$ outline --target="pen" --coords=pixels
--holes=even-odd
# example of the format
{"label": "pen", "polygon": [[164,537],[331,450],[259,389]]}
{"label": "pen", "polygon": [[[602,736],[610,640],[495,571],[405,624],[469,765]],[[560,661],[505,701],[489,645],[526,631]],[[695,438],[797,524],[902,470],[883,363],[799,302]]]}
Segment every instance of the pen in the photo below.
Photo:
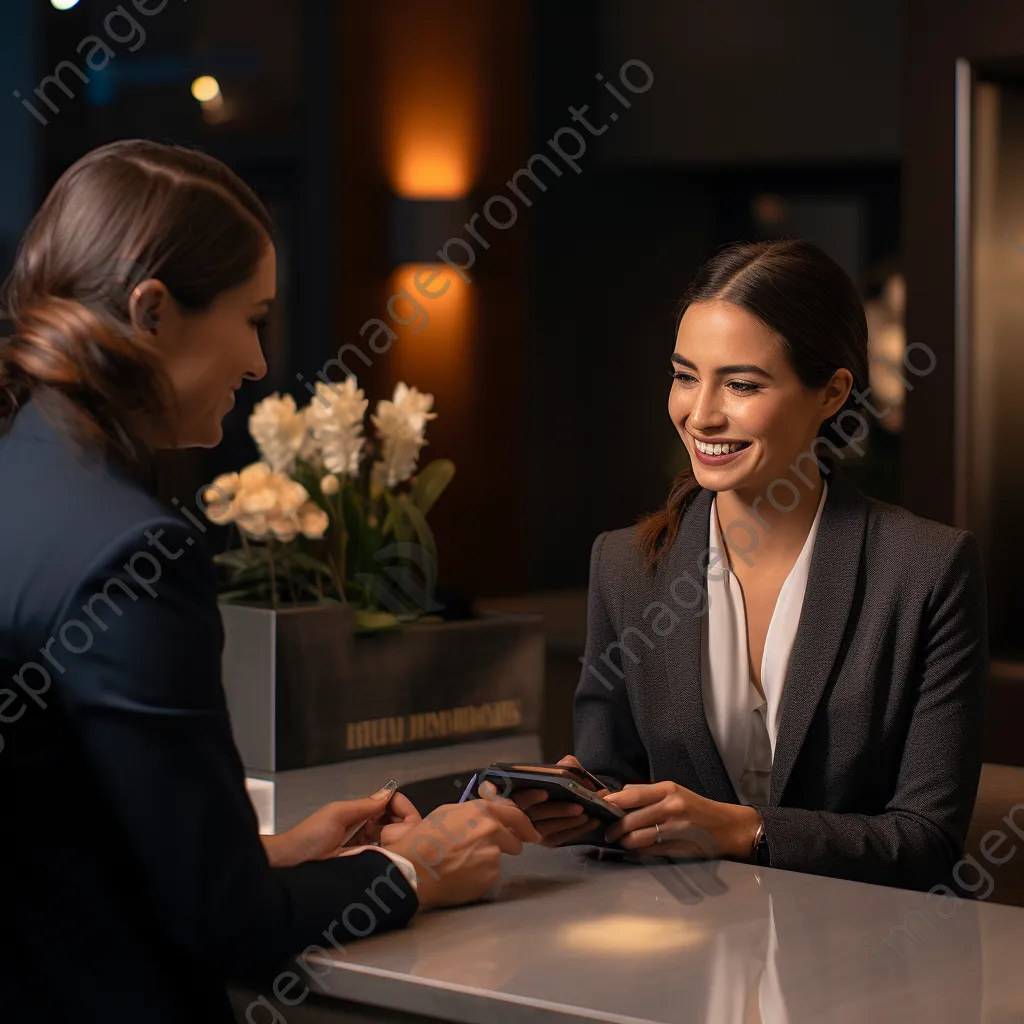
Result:
{"label": "pen", "polygon": [[[371,820],[367,818],[360,822],[353,824],[345,833],[339,845],[344,846]],[[372,796],[377,796],[385,792],[392,794],[397,790],[398,784],[395,779],[391,779]]]}
{"label": "pen", "polygon": [[478,773],[474,773],[458,802],[461,804],[468,800],[478,777]]}

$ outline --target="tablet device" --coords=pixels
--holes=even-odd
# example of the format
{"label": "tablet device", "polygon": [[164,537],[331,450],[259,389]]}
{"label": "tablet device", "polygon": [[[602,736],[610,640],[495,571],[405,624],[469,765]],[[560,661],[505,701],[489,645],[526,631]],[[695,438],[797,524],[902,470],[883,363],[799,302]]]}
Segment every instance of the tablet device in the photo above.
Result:
{"label": "tablet device", "polygon": [[[582,805],[584,815],[606,822],[613,822],[624,816],[625,812],[596,795],[588,780],[580,781],[579,775],[566,766],[548,765],[515,765],[498,762],[477,773],[464,795],[464,799],[468,799],[468,793],[478,793],[479,785],[488,780],[493,784],[499,795],[507,797],[516,792],[532,789],[541,789],[549,794],[549,799]],[[598,786],[602,788],[600,781],[585,773]]]}

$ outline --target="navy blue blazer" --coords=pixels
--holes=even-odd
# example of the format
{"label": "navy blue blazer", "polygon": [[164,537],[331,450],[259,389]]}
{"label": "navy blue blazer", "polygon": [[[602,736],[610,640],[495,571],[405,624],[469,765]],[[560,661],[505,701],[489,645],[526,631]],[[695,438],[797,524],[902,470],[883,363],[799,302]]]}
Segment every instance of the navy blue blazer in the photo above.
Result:
{"label": "navy blue blazer", "polygon": [[4,808],[0,820],[0,946],[5,978],[0,989],[0,1020],[161,1022],[232,1021],[224,981],[234,978],[265,987],[288,958],[313,944],[331,948],[325,931],[342,945],[355,935],[403,924],[418,909],[415,893],[388,858],[376,851],[279,870],[269,866],[244,784],[244,769],[232,739],[220,675],[222,637],[213,566],[199,531],[126,472],[75,451],[31,401],[18,414],[0,442],[0,780]]}

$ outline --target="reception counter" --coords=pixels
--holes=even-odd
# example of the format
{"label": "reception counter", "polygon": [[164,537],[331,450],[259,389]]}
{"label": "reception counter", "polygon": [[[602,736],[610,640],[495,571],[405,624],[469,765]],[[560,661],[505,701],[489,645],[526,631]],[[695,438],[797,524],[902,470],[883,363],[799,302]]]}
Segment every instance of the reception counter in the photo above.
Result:
{"label": "reception counter", "polygon": [[[953,903],[919,893],[727,862],[630,864],[597,860],[582,849],[550,850],[530,846],[520,857],[505,857],[503,882],[480,904],[418,916],[407,928],[333,949],[310,950],[291,966],[301,981],[286,990],[294,1006],[276,1001],[271,990],[236,1001],[241,1021],[436,1020],[499,1024],[566,1021],[665,1022],[712,1024],[799,1024],[925,1021],[956,1024],[1024,1019],[1024,982],[1016,963],[1024,943],[1024,910],[980,901]],[[279,789],[276,813],[282,828],[312,809],[299,780],[290,779],[287,800]],[[449,761],[528,757],[530,752],[468,744],[479,749],[447,754]],[[294,777],[319,773],[318,787],[332,771],[341,783],[351,764],[287,774]],[[318,791],[311,804],[325,802]]]}

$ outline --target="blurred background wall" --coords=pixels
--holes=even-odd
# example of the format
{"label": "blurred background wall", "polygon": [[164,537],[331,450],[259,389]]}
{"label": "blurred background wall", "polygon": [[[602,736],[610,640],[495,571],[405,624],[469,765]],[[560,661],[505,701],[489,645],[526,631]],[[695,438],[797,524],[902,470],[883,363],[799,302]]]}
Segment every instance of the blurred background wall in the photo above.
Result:
{"label": "blurred background wall", "polygon": [[[454,601],[585,587],[590,546],[599,531],[628,525],[662,501],[684,453],[665,410],[676,303],[701,261],[730,240],[801,234],[822,245],[855,277],[867,300],[878,303],[901,264],[901,187],[905,30],[901,1],[824,4],[795,0],[768,8],[753,2],[445,0],[426,6],[403,0],[371,5],[330,0],[169,0],[107,26],[115,3],[85,0],[62,12],[45,0],[3,5],[4,101],[0,118],[9,145],[0,182],[0,254],[57,176],[82,153],[110,139],[137,134],[199,146],[228,161],[266,200],[279,224],[280,302],[264,338],[271,374],[244,392],[219,450],[170,456],[165,474],[167,492],[185,502],[213,475],[256,457],[245,424],[252,405],[271,391],[290,391],[302,403],[318,373],[354,372],[373,404],[402,380],[435,395],[437,412],[423,456],[455,459],[457,476],[432,518],[440,550],[441,581]],[[900,499],[899,418],[873,425],[864,456],[849,469],[877,497]],[[413,304],[415,274],[453,233],[471,244],[473,266],[439,298]],[[92,34],[114,53],[100,69],[85,65],[80,46]],[[385,322],[396,337],[387,352],[371,352],[369,321]],[[69,67],[35,100],[34,88],[64,61],[74,62],[88,81]],[[192,92],[195,79],[215,78],[215,93]],[[32,97],[45,126],[10,93]],[[901,330],[901,309],[879,320]]]}
{"label": "blurred background wall", "polygon": [[[821,245],[852,275],[864,297],[871,336],[871,387],[888,411],[872,419],[861,457],[843,463],[868,494],[977,532],[986,556],[993,665],[986,761],[1024,765],[1017,724],[1024,713],[1024,653],[1020,638],[1022,550],[1017,542],[1020,325],[1024,320],[1024,212],[1019,183],[1024,151],[1024,7],[1016,0],[786,0],[770,5],[747,0],[380,0],[0,0],[0,273],[6,274],[18,236],[55,179],[83,153],[109,140],[138,135],[201,147],[228,162],[265,200],[278,224],[279,300],[264,337],[269,377],[243,391],[218,450],[172,454],[164,462],[164,493],[188,505],[211,477],[256,458],[246,419],[256,401],[277,390],[306,403],[308,383],[353,372],[373,405],[402,380],[436,396],[424,458],[451,457],[458,474],[431,516],[440,554],[440,592],[451,609],[516,608],[543,612],[547,642],[543,749],[551,759],[572,748],[571,705],[584,637],[588,554],[598,532],[629,525],[662,502],[684,453],[665,411],[676,306],[702,261],[729,241],[801,235]],[[1019,777],[987,767],[972,843],[1019,797]],[[441,267],[445,293],[427,301],[416,290],[450,238],[447,253],[467,271]],[[933,371],[907,372],[908,343],[934,356]]]}
{"label": "blurred background wall", "polygon": [[[33,213],[40,184],[36,160],[38,141],[37,124],[8,91],[0,108],[0,137],[3,141],[4,149],[0,164],[0,274],[6,275],[18,240]],[[27,83],[35,80],[36,10],[33,5],[8,3],[0,6],[0,63],[13,90],[15,83]]]}

